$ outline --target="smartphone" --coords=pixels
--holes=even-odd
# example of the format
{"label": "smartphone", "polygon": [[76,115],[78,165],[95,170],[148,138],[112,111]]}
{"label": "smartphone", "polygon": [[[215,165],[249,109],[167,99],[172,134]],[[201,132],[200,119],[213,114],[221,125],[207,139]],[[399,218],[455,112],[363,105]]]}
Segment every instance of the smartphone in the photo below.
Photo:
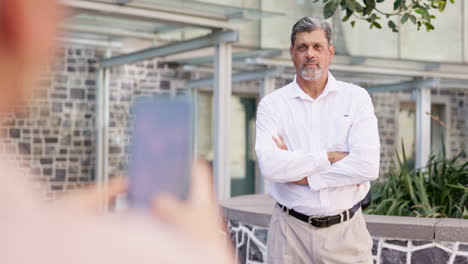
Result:
{"label": "smartphone", "polygon": [[186,199],[188,195],[190,175],[192,160],[192,146],[191,142],[192,132],[192,107],[193,103],[188,99],[181,98],[177,99],[141,99],[134,104],[132,110],[133,117],[130,141],[130,154],[128,170],[129,188],[127,195],[127,201],[130,208],[142,209],[149,208],[154,197],[160,193],[168,193],[182,200]]}

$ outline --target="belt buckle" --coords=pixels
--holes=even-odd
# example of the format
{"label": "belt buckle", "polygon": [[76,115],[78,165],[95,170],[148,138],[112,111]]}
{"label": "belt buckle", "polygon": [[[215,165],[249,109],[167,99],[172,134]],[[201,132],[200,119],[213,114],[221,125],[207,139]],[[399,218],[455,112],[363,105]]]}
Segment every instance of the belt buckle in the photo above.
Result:
{"label": "belt buckle", "polygon": [[282,211],[288,215],[289,215],[289,208],[287,208],[287,207],[282,205],[278,203],[278,204]]}
{"label": "belt buckle", "polygon": [[[308,220],[308,224],[315,227],[328,227],[328,219],[327,217],[319,218],[313,218],[311,215]],[[314,220],[317,223],[315,224],[314,225]]]}

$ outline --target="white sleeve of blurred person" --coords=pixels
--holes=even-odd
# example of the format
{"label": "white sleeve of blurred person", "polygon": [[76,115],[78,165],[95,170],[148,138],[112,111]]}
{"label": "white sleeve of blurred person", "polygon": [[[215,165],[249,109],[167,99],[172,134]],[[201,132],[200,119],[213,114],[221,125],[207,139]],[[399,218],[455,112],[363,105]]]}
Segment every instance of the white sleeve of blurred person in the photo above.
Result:
{"label": "white sleeve of blurred person", "polygon": [[[210,172],[206,165],[197,165],[195,170],[190,199],[185,204],[170,197],[161,197],[155,202],[153,211],[159,221],[135,215],[116,217],[98,215],[92,209],[94,203],[99,202],[100,192],[91,190],[54,206],[41,202],[41,198],[34,195],[22,179],[22,175],[4,161],[0,161],[0,249],[0,263],[16,264],[37,263],[59,264],[66,263],[114,263],[232,263],[232,252],[220,234],[219,209],[216,204],[210,183]],[[57,0],[0,0],[0,115],[14,108],[27,96],[53,53],[57,27],[61,16]],[[120,186],[111,186],[111,193],[121,191]]]}

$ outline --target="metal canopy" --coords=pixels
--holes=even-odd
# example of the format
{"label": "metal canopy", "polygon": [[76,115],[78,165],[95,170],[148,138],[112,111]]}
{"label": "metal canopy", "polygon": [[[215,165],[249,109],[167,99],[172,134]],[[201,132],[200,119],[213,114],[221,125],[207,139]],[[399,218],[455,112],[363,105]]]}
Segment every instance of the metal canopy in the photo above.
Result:
{"label": "metal canopy", "polygon": [[[464,64],[448,63],[441,63],[435,64],[432,62],[427,62],[404,60],[391,59],[371,58],[362,57],[358,60],[356,57],[335,55],[333,61],[330,66],[331,71],[352,73],[375,74],[380,74],[390,76],[412,77],[433,78],[460,80],[468,80],[468,65]],[[247,63],[271,66],[280,66],[292,68],[293,66],[290,58],[281,57],[281,58],[270,59],[266,58],[258,58],[247,60]]]}
{"label": "metal canopy", "polygon": [[[270,77],[274,77],[279,76],[282,72],[282,70],[277,68],[269,68],[251,72],[245,72],[239,73],[232,75],[232,82],[239,82],[244,81],[257,80]],[[212,77],[210,78],[209,78],[197,80],[192,81],[186,84],[186,88],[194,89],[213,85],[214,78]]]}
{"label": "metal canopy", "polygon": [[114,57],[102,60],[101,63],[101,67],[108,67],[125,64],[152,58],[165,56],[181,52],[208,47],[222,43],[227,43],[236,42],[239,37],[238,32],[234,31],[228,31],[226,32],[219,32],[211,34],[210,35],[194,39],[175,43],[159,47],[151,48],[129,54]]}
{"label": "metal canopy", "polygon": [[431,79],[427,79],[415,80],[406,82],[391,84],[389,84],[374,86],[367,87],[366,90],[371,93],[378,92],[389,92],[407,90],[417,89],[431,87],[438,87],[440,83],[440,79],[429,78]]}
{"label": "metal canopy", "polygon": [[[120,3],[133,6],[146,7],[151,7],[163,5],[164,10],[168,11],[172,9],[182,10],[186,13],[197,13],[201,15],[208,15],[213,17],[217,17],[230,20],[243,20],[260,19],[274,16],[283,15],[280,13],[251,8],[243,8],[237,7],[193,0],[116,0]],[[101,0],[104,2],[114,2],[111,0]]]}
{"label": "metal canopy", "polygon": [[[232,61],[245,61],[246,59],[257,58],[263,58],[274,57],[278,56],[282,54],[282,50],[272,49],[258,49],[260,50],[245,51],[233,52],[232,57]],[[215,60],[213,56],[201,56],[203,57],[198,57],[183,59],[172,59],[171,61],[186,65],[214,65]]]}
{"label": "metal canopy", "polygon": [[62,0],[62,4],[72,9],[62,28],[67,32],[84,33],[93,34],[113,40],[125,38],[164,42],[152,44],[163,44],[175,41],[181,41],[209,34],[213,31],[231,30],[236,31],[238,26],[231,22],[262,19],[260,18],[282,15],[281,13],[270,12],[257,9],[244,8],[201,2],[193,0],[68,0]]}
{"label": "metal canopy", "polygon": [[66,6],[73,8],[77,12],[84,12],[98,16],[111,17],[115,16],[132,19],[139,21],[148,21],[153,22],[158,21],[170,24],[182,25],[213,29],[228,29],[235,30],[236,26],[230,23],[225,19],[204,17],[190,14],[183,14],[176,12],[170,12],[166,10],[162,11],[155,9],[144,8],[127,5],[121,5],[114,3],[107,3],[108,1],[67,0],[62,2]]}

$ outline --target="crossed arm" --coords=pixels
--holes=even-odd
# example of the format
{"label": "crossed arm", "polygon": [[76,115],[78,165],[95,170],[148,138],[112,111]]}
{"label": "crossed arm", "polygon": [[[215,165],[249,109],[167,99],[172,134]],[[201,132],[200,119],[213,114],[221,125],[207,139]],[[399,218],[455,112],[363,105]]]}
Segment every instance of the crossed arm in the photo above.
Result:
{"label": "crossed arm", "polygon": [[274,103],[267,100],[260,103],[257,113],[257,123],[256,150],[258,161],[263,177],[272,182],[306,185],[308,184],[311,190],[316,191],[327,188],[334,188],[361,184],[378,178],[380,154],[380,144],[377,126],[377,122],[370,97],[366,94],[360,98],[349,134],[347,142],[349,153],[320,151],[316,152],[306,152],[299,150],[289,151],[284,140],[277,133],[282,133],[280,117],[277,113]]}
{"label": "crossed arm", "polygon": [[[345,152],[327,152],[327,157],[330,163],[333,164],[338,161],[339,161],[344,158],[349,154]],[[283,150],[288,151],[288,149],[286,145],[282,136],[278,134],[278,138],[272,136],[273,141],[274,141],[278,148]],[[300,185],[309,185],[308,179],[309,178],[305,177],[299,180],[295,181],[288,182],[290,183]]]}

